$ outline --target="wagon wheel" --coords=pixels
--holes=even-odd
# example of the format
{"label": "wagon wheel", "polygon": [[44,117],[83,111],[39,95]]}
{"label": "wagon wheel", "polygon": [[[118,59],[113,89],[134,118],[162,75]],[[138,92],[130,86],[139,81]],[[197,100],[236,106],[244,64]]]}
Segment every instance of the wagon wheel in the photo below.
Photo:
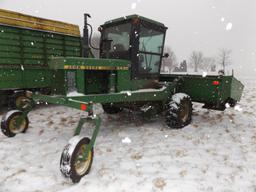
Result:
{"label": "wagon wheel", "polygon": [[26,98],[25,92],[18,92],[20,93],[16,93],[13,97],[12,104],[11,104],[13,108],[21,110],[25,109],[30,103],[30,100],[27,96]]}
{"label": "wagon wheel", "polygon": [[18,97],[17,97],[15,101],[16,107],[18,109],[24,109],[28,106],[30,101],[29,98],[25,97],[27,96],[22,95]]}
{"label": "wagon wheel", "polygon": [[192,119],[192,104],[191,99],[188,95],[181,93],[179,93],[172,96],[172,100],[167,103],[166,106],[165,116],[167,125],[171,128],[173,128],[177,129],[182,128],[190,123]]}
{"label": "wagon wheel", "polygon": [[93,148],[89,151],[87,158],[83,159],[84,153],[86,148],[90,142],[90,139],[86,137],[75,136],[69,141],[68,145],[66,145],[62,153],[60,163],[60,170],[62,174],[66,177],[71,179],[73,183],[75,183],[79,182],[82,177],[88,174],[92,165],[94,153]]}
{"label": "wagon wheel", "polygon": [[8,137],[13,137],[17,134],[21,133],[25,133],[28,128],[29,122],[27,117],[23,117],[23,113],[21,111],[17,110],[13,110],[9,112],[2,118],[1,125],[1,127],[2,133]]}
{"label": "wagon wheel", "polygon": [[123,109],[123,108],[115,106],[116,105],[110,104],[102,104],[102,107],[105,113],[106,112],[108,114],[116,114],[124,110]]}

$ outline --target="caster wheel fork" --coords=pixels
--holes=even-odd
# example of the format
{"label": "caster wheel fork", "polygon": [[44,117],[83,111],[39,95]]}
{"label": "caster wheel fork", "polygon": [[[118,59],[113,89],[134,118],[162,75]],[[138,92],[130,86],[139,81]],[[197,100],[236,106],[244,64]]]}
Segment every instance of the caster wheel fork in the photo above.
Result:
{"label": "caster wheel fork", "polygon": [[[71,179],[73,183],[76,183],[80,181],[83,176],[87,175],[90,171],[92,165],[94,154],[94,150],[93,148],[100,128],[101,120],[98,116],[93,116],[93,115],[86,118],[81,118],[75,131],[74,137],[70,139],[68,144],[64,147],[61,157],[60,162],[60,170],[64,177],[69,178]],[[87,121],[91,121],[95,124],[95,128],[92,135],[91,140],[87,137],[83,137],[79,136],[81,130],[84,123],[89,122]]]}

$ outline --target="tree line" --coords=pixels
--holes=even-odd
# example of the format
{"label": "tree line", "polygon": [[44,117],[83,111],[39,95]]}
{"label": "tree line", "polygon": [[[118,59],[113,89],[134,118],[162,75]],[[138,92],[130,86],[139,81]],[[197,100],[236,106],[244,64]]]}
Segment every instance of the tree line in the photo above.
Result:
{"label": "tree line", "polygon": [[199,70],[201,70],[209,72],[216,72],[225,73],[227,66],[231,65],[231,53],[232,53],[230,49],[220,49],[218,52],[217,56],[213,57],[205,56],[204,55],[202,51],[192,51],[192,52],[188,60],[189,61],[184,60],[180,63],[178,63],[177,58],[174,52],[170,47],[165,47],[165,52],[169,54],[169,58],[164,58],[162,62],[162,67],[161,71],[164,72],[187,72],[188,68],[192,68],[194,72],[199,72]]}

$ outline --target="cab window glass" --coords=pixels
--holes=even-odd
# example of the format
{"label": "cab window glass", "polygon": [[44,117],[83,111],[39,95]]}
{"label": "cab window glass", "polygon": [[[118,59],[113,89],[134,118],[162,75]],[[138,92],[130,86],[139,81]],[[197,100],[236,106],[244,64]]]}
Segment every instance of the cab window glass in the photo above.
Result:
{"label": "cab window glass", "polygon": [[152,74],[160,72],[159,71],[160,64],[161,60],[161,56],[163,47],[164,36],[164,33],[162,32],[147,28],[142,25],[141,26],[140,30],[139,47],[139,56],[138,54],[139,60],[139,73],[148,73]]}
{"label": "cab window glass", "polygon": [[110,52],[119,51],[125,51],[129,50],[130,44],[130,38],[131,24],[129,23],[125,23],[127,24],[124,24],[107,28],[105,30],[103,39],[107,40],[111,40],[111,47]]}

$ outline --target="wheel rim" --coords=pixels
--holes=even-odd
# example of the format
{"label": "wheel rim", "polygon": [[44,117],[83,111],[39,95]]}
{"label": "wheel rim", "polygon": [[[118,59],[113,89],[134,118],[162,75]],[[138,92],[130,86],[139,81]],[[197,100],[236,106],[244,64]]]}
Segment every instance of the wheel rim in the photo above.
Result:
{"label": "wheel rim", "polygon": [[180,115],[182,122],[186,122],[188,120],[189,114],[189,104],[186,102],[185,101],[182,105]]}
{"label": "wheel rim", "polygon": [[[25,129],[27,125],[27,123],[25,119],[20,120],[19,118],[21,117],[18,115],[14,116],[10,121],[9,126],[10,131],[15,134],[22,133]],[[20,121],[20,123],[17,122]]]}
{"label": "wheel rim", "polygon": [[15,103],[17,108],[21,108],[19,109],[25,108],[28,103],[28,98],[24,96],[19,96],[18,98],[17,96]]}
{"label": "wheel rim", "polygon": [[80,149],[79,149],[75,159],[75,165],[74,163],[75,170],[78,175],[82,175],[89,169],[92,158],[92,153],[91,149],[88,153],[88,155],[87,159],[83,160],[83,156],[87,146],[89,145],[86,144],[82,144],[84,145],[81,145]]}

